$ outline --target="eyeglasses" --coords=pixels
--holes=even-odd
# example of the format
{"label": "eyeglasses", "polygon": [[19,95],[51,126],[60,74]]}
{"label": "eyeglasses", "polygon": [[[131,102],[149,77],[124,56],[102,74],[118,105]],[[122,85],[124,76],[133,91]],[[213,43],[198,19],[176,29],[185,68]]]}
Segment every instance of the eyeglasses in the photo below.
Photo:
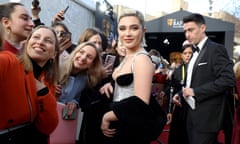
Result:
{"label": "eyeglasses", "polygon": [[71,33],[70,32],[60,31],[56,31],[57,36],[62,37],[66,37],[67,35],[71,35]]}

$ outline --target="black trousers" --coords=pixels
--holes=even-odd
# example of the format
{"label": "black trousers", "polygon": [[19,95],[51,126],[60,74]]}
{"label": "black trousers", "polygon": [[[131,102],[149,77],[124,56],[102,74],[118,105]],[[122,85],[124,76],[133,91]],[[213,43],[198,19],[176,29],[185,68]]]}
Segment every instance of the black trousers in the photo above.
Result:
{"label": "black trousers", "polygon": [[194,126],[191,118],[187,113],[187,130],[188,140],[189,144],[215,144],[216,138],[217,140],[218,133],[216,132],[199,132]]}
{"label": "black trousers", "polygon": [[20,128],[18,128],[14,130],[10,130],[6,133],[2,134],[0,134],[0,144],[48,144],[49,136],[43,134],[38,131],[34,124],[30,124]]}
{"label": "black trousers", "polygon": [[172,120],[170,128],[168,140],[168,144],[188,144],[188,139],[186,127],[186,106],[184,105],[181,107],[175,107],[174,111],[172,115]]}

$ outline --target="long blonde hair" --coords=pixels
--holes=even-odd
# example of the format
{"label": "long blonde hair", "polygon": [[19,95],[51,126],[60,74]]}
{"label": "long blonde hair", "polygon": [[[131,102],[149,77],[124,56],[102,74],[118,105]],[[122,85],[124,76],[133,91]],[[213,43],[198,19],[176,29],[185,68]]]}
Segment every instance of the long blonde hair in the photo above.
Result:
{"label": "long blonde hair", "polygon": [[56,34],[54,30],[50,27],[44,26],[45,25],[41,25],[37,27],[30,33],[30,34],[26,40],[26,41],[22,50],[23,50],[19,56],[19,60],[24,64],[24,67],[26,72],[31,71],[33,71],[33,65],[31,59],[28,54],[27,51],[27,46],[31,37],[32,37],[32,34],[39,29],[43,28],[46,29],[50,30],[54,34],[54,38],[56,42],[55,45],[55,51],[56,55],[54,59],[49,59],[45,67],[46,76],[46,80],[51,84],[56,84],[58,79],[59,73],[59,46]]}
{"label": "long blonde hair", "polygon": [[67,82],[70,76],[73,69],[73,60],[74,56],[78,53],[80,49],[84,48],[86,46],[90,46],[94,48],[96,52],[96,57],[95,57],[93,62],[90,68],[89,68],[85,70],[87,74],[88,78],[88,85],[89,87],[93,87],[102,79],[103,75],[103,67],[101,58],[100,53],[97,49],[95,44],[91,42],[83,42],[74,49],[64,63],[61,69],[60,77],[59,82],[60,85],[65,85]]}

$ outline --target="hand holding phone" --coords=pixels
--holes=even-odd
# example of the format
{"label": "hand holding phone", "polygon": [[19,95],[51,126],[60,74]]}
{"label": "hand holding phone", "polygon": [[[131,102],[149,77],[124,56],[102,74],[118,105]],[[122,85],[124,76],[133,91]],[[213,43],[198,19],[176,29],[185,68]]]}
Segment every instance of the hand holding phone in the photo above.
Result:
{"label": "hand holding phone", "polygon": [[73,120],[77,118],[77,114],[78,110],[76,109],[73,111],[71,115],[68,115],[68,111],[69,111],[68,107],[64,107],[62,110],[62,118],[65,120]]}
{"label": "hand holding phone", "polygon": [[68,11],[69,7],[68,5],[63,11],[63,13],[59,14],[60,19],[62,20],[66,19],[64,17],[64,14]]}
{"label": "hand holding phone", "polygon": [[67,6],[64,10],[64,15],[66,13],[69,8],[69,6]]}
{"label": "hand holding phone", "polygon": [[115,60],[116,58],[116,56],[112,55],[108,55],[105,57],[104,64],[104,69],[105,73],[107,76],[112,74]]}
{"label": "hand holding phone", "polygon": [[110,66],[111,64],[111,68],[109,69],[112,69],[116,58],[116,56],[112,55],[107,55],[104,62],[104,66],[107,67],[105,66]]}
{"label": "hand holding phone", "polygon": [[54,23],[58,21],[62,21],[66,18],[64,18],[64,14],[68,11],[69,7],[68,5],[65,9],[61,10],[55,15],[52,23]]}

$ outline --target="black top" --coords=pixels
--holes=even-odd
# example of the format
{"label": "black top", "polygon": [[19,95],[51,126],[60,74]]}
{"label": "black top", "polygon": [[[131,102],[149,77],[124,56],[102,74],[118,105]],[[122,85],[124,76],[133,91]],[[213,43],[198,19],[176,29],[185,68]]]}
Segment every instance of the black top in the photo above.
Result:
{"label": "black top", "polygon": [[133,73],[126,73],[128,74],[124,74],[117,77],[116,80],[117,84],[121,86],[126,86],[130,85],[133,81]]}

